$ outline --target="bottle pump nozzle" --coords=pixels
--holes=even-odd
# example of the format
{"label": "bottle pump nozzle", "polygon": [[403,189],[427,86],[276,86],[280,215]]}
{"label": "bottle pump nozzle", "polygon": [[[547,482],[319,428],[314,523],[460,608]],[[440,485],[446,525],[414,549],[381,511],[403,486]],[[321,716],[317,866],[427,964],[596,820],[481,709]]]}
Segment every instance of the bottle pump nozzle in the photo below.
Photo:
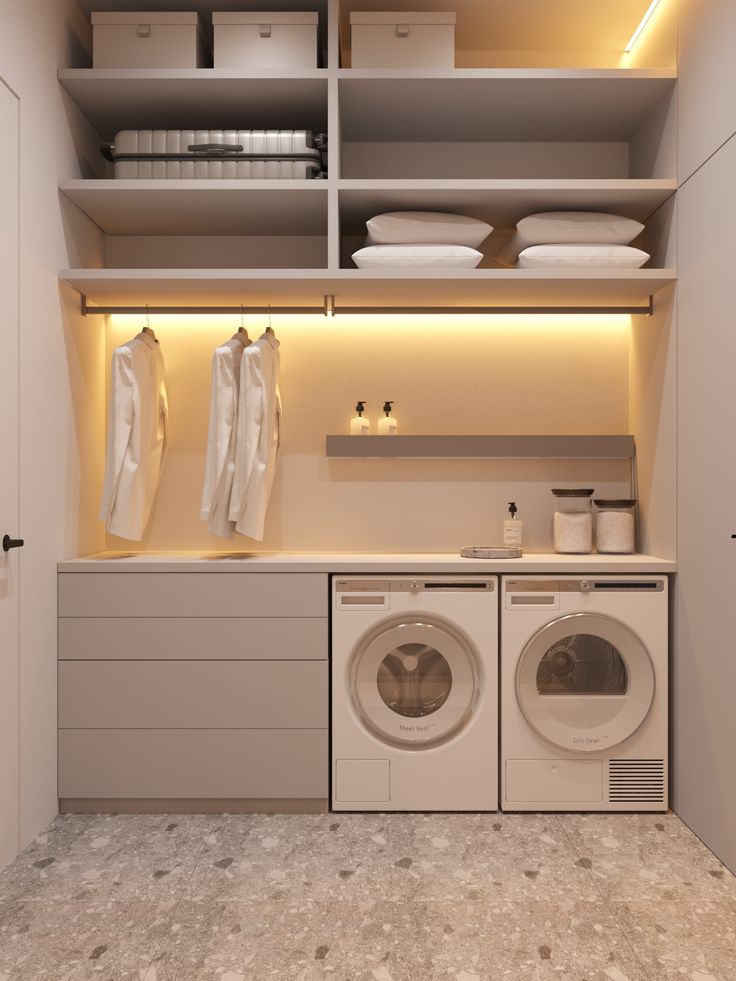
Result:
{"label": "bottle pump nozzle", "polygon": [[391,411],[392,405],[394,404],[393,401],[385,401],[383,406],[383,410],[386,416],[389,416]]}
{"label": "bottle pump nozzle", "polygon": [[365,400],[359,400],[356,405],[356,410],[359,416],[361,416],[365,408]]}
{"label": "bottle pump nozzle", "polygon": [[516,506],[515,502],[508,502],[509,504],[509,514],[513,517],[515,516],[518,510],[517,506]]}

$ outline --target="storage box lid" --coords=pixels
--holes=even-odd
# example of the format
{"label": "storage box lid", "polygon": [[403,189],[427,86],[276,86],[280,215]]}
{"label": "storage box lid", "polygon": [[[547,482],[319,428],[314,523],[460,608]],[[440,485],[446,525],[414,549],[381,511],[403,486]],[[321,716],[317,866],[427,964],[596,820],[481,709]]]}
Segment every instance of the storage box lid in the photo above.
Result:
{"label": "storage box lid", "polygon": [[456,21],[456,12],[435,12],[380,11],[372,12],[358,11],[350,13],[350,21],[351,25],[381,24],[386,25],[409,24],[436,25],[454,25]]}
{"label": "storage box lid", "polygon": [[276,12],[272,11],[250,12],[214,12],[212,16],[214,26],[228,25],[317,25],[319,16],[317,11]]}
{"label": "storage box lid", "polygon": [[110,12],[93,11],[91,15],[91,21],[93,25],[163,24],[172,25],[195,25],[200,26],[200,19],[197,12],[164,12],[160,11]]}

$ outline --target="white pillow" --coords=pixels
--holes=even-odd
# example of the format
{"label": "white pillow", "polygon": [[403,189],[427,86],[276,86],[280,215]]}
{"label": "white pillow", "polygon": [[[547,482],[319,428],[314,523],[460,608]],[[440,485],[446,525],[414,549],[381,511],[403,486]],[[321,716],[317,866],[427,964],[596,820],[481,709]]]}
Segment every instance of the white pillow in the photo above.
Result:
{"label": "white pillow", "polygon": [[457,268],[475,268],[483,258],[483,254],[469,247],[449,244],[406,244],[402,245],[380,245],[368,246],[354,253],[352,257],[358,268],[369,268],[439,266]]}
{"label": "white pillow", "polygon": [[493,230],[492,226],[480,220],[462,215],[416,211],[404,211],[380,214],[367,221],[367,245],[390,244],[454,244],[476,249]]}
{"label": "white pillow", "polygon": [[494,258],[503,265],[513,266],[521,252],[529,246],[545,244],[604,244],[627,245],[643,231],[644,225],[635,220],[612,214],[570,211],[541,213],[528,216],[518,222],[516,233]]}
{"label": "white pillow", "polygon": [[618,245],[574,244],[549,244],[529,247],[520,254],[517,264],[519,268],[551,268],[574,267],[599,268],[641,268],[651,257],[645,252],[630,246]]}

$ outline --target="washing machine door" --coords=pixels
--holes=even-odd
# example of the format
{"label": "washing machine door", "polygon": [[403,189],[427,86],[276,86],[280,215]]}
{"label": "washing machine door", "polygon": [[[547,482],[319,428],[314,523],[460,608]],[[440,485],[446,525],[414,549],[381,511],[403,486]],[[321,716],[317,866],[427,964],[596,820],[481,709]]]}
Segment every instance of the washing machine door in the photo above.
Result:
{"label": "washing machine door", "polygon": [[354,705],[364,724],[378,737],[390,744],[416,748],[433,745],[449,739],[469,720],[477,694],[477,662],[469,642],[448,624],[419,615],[386,622],[364,639],[352,659],[351,686]]}
{"label": "washing machine door", "polygon": [[607,615],[580,613],[563,616],[549,623],[536,633],[524,647],[517,666],[516,689],[518,703],[529,725],[541,736],[558,747],[583,752],[592,752],[613,747],[630,737],[640,726],[648,715],[654,697],[655,675],[651,658],[639,637],[623,623]]}

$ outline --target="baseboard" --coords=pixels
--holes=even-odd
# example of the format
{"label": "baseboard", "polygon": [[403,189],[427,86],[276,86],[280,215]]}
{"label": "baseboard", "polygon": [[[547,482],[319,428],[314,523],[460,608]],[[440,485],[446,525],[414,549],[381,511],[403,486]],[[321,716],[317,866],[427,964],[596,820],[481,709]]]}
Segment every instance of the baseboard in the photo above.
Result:
{"label": "baseboard", "polygon": [[127,799],[76,799],[66,798],[59,801],[60,814],[88,813],[155,814],[163,814],[260,813],[326,813],[329,809],[327,799],[300,798],[268,799],[171,799],[165,798]]}

